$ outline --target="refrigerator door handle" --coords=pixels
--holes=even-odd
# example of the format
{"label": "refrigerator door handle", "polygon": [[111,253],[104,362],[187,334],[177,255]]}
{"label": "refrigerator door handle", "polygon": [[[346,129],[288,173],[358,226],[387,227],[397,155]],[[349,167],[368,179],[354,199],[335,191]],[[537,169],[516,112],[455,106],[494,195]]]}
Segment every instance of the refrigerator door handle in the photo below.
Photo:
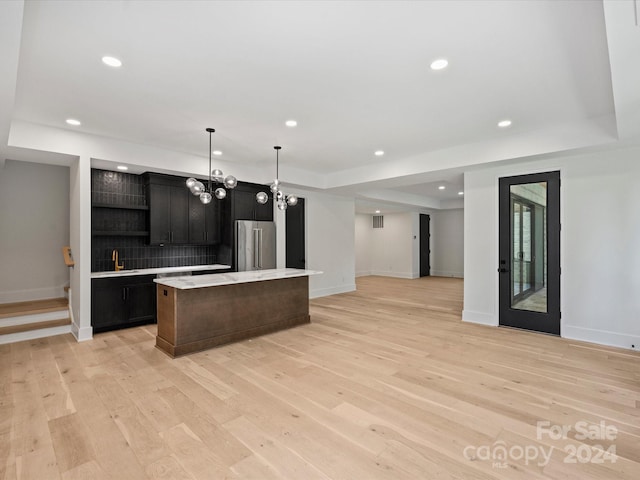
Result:
{"label": "refrigerator door handle", "polygon": [[259,269],[261,270],[263,267],[262,261],[263,245],[263,230],[259,228],[259,251],[258,249],[259,255]]}
{"label": "refrigerator door handle", "polygon": [[253,228],[253,268],[254,270],[259,268],[258,258],[259,252],[260,243],[259,242],[258,229]]}

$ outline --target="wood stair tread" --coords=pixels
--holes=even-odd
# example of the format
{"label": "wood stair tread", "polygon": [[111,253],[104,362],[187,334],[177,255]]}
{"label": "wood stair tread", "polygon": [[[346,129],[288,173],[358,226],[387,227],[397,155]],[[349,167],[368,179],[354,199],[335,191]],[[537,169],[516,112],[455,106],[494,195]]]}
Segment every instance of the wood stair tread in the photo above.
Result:
{"label": "wood stair tread", "polygon": [[68,308],[68,298],[53,298],[51,299],[39,300],[4,304],[0,304],[0,318],[4,318],[28,315],[64,310]]}
{"label": "wood stair tread", "polygon": [[65,318],[63,319],[59,319],[15,325],[0,327],[0,335],[5,335],[48,328],[63,326],[72,324],[70,318]]}

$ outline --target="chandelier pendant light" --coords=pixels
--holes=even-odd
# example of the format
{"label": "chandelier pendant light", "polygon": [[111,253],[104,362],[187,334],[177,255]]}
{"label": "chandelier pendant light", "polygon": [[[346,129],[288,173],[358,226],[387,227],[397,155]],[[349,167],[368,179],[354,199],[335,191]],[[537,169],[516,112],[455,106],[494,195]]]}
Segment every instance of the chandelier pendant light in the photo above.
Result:
{"label": "chandelier pendant light", "polygon": [[[237,180],[232,174],[225,177],[222,171],[218,169],[211,171],[212,163],[212,138],[211,134],[216,130],[212,128],[205,129],[209,134],[209,171],[208,188],[201,182],[195,178],[191,177],[186,180],[186,184],[193,195],[198,196],[203,204],[208,204],[213,200],[212,191],[215,196],[219,200],[225,199],[227,193],[225,189],[233,189],[237,184]],[[225,188],[217,187],[214,192],[212,189],[212,181],[218,184],[222,183]]]}
{"label": "chandelier pendant light", "polygon": [[[279,210],[286,210],[288,206],[294,206],[297,204],[298,200],[297,196],[293,195],[285,195],[281,188],[281,183],[279,179],[279,151],[283,148],[280,146],[276,146],[272,147],[276,150],[276,177],[270,187],[271,192],[273,193],[274,201]],[[256,194],[256,201],[260,204],[265,204],[268,200],[268,194],[264,192],[260,192]]]}

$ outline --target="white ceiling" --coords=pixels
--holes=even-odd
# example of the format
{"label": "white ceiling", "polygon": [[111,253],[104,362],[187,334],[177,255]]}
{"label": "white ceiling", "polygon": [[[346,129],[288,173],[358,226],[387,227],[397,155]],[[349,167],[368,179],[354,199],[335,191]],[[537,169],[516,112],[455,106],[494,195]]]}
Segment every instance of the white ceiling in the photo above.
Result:
{"label": "white ceiling", "polygon": [[[282,144],[281,177],[286,182],[286,170],[321,175],[324,187],[359,196],[380,186],[439,202],[458,198],[465,166],[590,146],[615,140],[617,134],[607,29],[611,25],[632,20],[621,7],[590,0],[476,1],[195,1],[31,1],[25,2],[11,122],[19,121],[93,134],[205,157],[208,140],[205,127],[215,127],[214,148],[222,151],[224,161],[260,168],[274,163],[273,145]],[[123,67],[114,70],[100,63],[102,55],[113,55],[123,60]],[[450,67],[439,72],[429,69],[430,61],[446,56]],[[510,129],[498,129],[496,123],[505,117],[514,120]],[[82,127],[70,127],[63,122],[70,117],[82,120]],[[283,125],[288,118],[299,121],[295,129]],[[441,182],[448,182],[445,192],[436,189]],[[377,149],[386,151],[383,157],[373,156]],[[628,49],[621,41],[617,53]],[[625,96],[636,95],[627,86]]]}

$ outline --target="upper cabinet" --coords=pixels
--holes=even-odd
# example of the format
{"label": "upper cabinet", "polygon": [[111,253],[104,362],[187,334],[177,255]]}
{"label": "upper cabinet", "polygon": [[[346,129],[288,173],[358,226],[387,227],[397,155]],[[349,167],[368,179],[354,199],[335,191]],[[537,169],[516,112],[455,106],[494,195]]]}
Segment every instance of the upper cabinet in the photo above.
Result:
{"label": "upper cabinet", "polygon": [[[233,220],[245,220],[268,221],[273,221],[273,204],[272,195],[268,186],[241,182],[233,191],[232,196]],[[256,200],[256,194],[261,191],[266,193],[270,196],[266,204],[259,204]]]}
{"label": "upper cabinet", "polygon": [[169,175],[146,173],[147,191],[149,210],[149,236],[151,245],[176,244],[217,244],[220,239],[220,208],[214,201],[207,205],[202,204],[198,197],[193,196],[186,186],[184,178]]}
{"label": "upper cabinet", "polygon": [[147,192],[149,196],[149,222],[150,244],[187,244],[189,239],[188,232],[189,223],[188,225],[189,192],[185,187],[171,186],[151,183],[148,187]]}
{"label": "upper cabinet", "polygon": [[[235,220],[273,221],[273,201],[269,186],[243,182],[239,182],[235,189],[227,191],[227,197],[222,200],[214,199],[207,205],[201,203],[198,197],[192,195],[186,186],[184,178],[165,174],[144,173],[148,209],[148,221],[149,241],[151,245],[180,244],[187,245],[220,245],[231,251],[233,247],[233,225]],[[269,194],[269,201],[263,205],[256,203],[256,193],[263,191]]]}
{"label": "upper cabinet", "polygon": [[189,223],[189,244],[216,244],[220,242],[220,202],[216,198],[209,204],[203,204],[198,197],[189,193],[189,201],[188,199],[189,209],[188,217]]}

